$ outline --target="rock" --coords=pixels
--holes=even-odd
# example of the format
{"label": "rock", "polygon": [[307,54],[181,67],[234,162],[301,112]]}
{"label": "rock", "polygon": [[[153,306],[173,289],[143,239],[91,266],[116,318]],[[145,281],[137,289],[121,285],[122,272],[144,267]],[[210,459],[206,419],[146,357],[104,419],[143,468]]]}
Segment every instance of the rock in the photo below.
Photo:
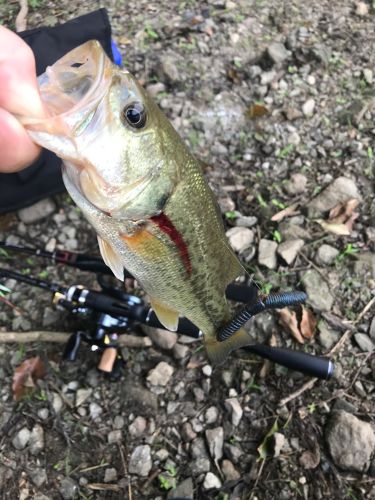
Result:
{"label": "rock", "polygon": [[363,421],[351,414],[343,411],[333,412],[327,427],[325,435],[330,453],[335,464],[345,470],[350,470],[363,473],[367,471],[370,465],[371,456],[375,449],[375,434],[371,424]]}
{"label": "rock", "polygon": [[205,431],[206,438],[210,454],[213,460],[220,460],[223,455],[224,431],[223,427],[218,427],[213,429],[209,429]]}
{"label": "rock", "polygon": [[210,377],[212,374],[212,366],[210,365],[204,365],[202,368],[202,372],[205,376]]}
{"label": "rock", "polygon": [[235,219],[235,226],[241,227],[248,228],[252,227],[257,224],[258,220],[259,219],[255,216],[239,216],[239,217]]}
{"label": "rock", "polygon": [[134,437],[140,437],[145,431],[147,426],[147,422],[145,418],[141,416],[139,416],[135,418],[135,419],[129,426],[129,433]]}
{"label": "rock", "polygon": [[315,218],[330,210],[337,205],[345,202],[352,198],[360,200],[362,199],[360,194],[354,181],[345,177],[338,177],[323,191],[307,204],[308,214],[310,218]]}
{"label": "rock", "polygon": [[158,95],[157,94],[164,92],[165,92],[166,88],[164,84],[165,83],[159,82],[148,85],[146,88],[150,95],[154,97]]}
{"label": "rock", "polygon": [[304,240],[300,239],[293,240],[289,240],[281,243],[277,248],[277,252],[283,259],[289,265],[293,263],[298,254],[299,250],[301,250],[304,245]]}
{"label": "rock", "polygon": [[190,349],[189,348],[187,345],[183,345],[177,342],[173,348],[173,354],[175,358],[176,359],[180,360],[185,358],[188,354]]}
{"label": "rock", "polygon": [[172,349],[176,343],[178,338],[177,334],[171,331],[161,329],[157,328],[143,327],[143,328],[146,333],[151,339],[153,342],[163,349],[168,350]]}
{"label": "rock", "polygon": [[21,450],[25,448],[29,441],[31,434],[31,432],[25,426],[24,428],[20,429],[12,441],[13,446],[18,450]]}
{"label": "rock", "polygon": [[290,53],[281,42],[273,42],[268,46],[267,50],[267,54],[274,64],[280,64],[284,62],[290,55]]}
{"label": "rock", "polygon": [[122,438],[122,431],[120,430],[113,430],[109,432],[107,438],[109,444],[113,444],[121,442]]}
{"label": "rock", "polygon": [[356,260],[354,264],[354,270],[355,274],[360,275],[364,275],[370,273],[373,279],[375,279],[375,253],[369,252],[365,252],[356,256]]}
{"label": "rock", "polygon": [[219,488],[223,485],[222,484],[219,478],[214,474],[210,472],[208,472],[205,477],[203,484],[203,489],[207,490],[215,488]]}
{"label": "rock", "polygon": [[193,460],[191,466],[191,470],[194,475],[199,475],[208,472],[210,469],[211,463],[210,465],[210,460],[207,458],[200,457]]}
{"label": "rock", "polygon": [[192,442],[191,447],[191,454],[193,458],[209,458],[206,448],[205,442],[203,438],[202,437],[198,437]]}
{"label": "rock", "polygon": [[159,59],[159,63],[157,67],[157,71],[161,78],[165,79],[168,84],[173,85],[181,81],[181,74],[176,65],[176,58],[174,54],[164,53]]}
{"label": "rock", "polygon": [[286,107],[288,108],[285,108],[284,113],[287,120],[292,121],[302,117],[303,115],[300,110],[295,108],[290,107]]}
{"label": "rock", "polygon": [[93,420],[94,420],[98,419],[103,412],[103,410],[101,406],[97,403],[95,402],[93,402],[89,404],[89,414],[92,419]]}
{"label": "rock", "polygon": [[232,423],[234,426],[238,426],[241,420],[243,413],[242,407],[241,406],[237,398],[233,397],[234,398],[229,398],[225,400],[225,407],[227,410],[231,415],[232,419]]}
{"label": "rock", "polygon": [[45,469],[41,468],[37,468],[30,471],[29,470],[29,475],[31,480],[36,487],[39,488],[47,481],[47,475]]}
{"label": "rock", "polygon": [[114,419],[113,425],[114,429],[118,429],[118,430],[123,428],[125,424],[125,420],[123,416],[120,415],[116,415]]}
{"label": "rock", "polygon": [[363,17],[367,16],[369,13],[369,9],[368,5],[364,2],[361,1],[357,3],[355,12],[357,16]]}
{"label": "rock", "polygon": [[61,411],[63,404],[63,403],[62,399],[58,393],[54,392],[53,394],[52,392],[52,407],[55,413],[59,413]]}
{"label": "rock", "polygon": [[272,70],[271,71],[267,71],[262,73],[261,76],[261,85],[269,85],[277,76],[277,75],[276,71]]}
{"label": "rock", "polygon": [[311,239],[310,233],[299,225],[296,224],[289,221],[284,221],[279,224],[279,232],[281,233],[283,240],[300,239],[307,240]]}
{"label": "rock", "polygon": [[90,397],[92,393],[93,389],[89,388],[85,388],[81,389],[78,389],[76,395],[76,400],[75,404],[77,408],[78,407],[87,401]]}
{"label": "rock", "polygon": [[49,414],[49,410],[46,408],[40,408],[37,413],[38,417],[42,420],[46,420],[48,418]]}
{"label": "rock", "polygon": [[313,270],[309,270],[302,276],[301,280],[305,288],[306,292],[308,296],[307,302],[315,309],[322,312],[330,310],[333,304],[334,299],[330,292],[328,285],[323,279],[321,275],[317,271]]}
{"label": "rock", "polygon": [[375,316],[374,316],[371,321],[370,327],[369,330],[369,335],[374,341],[375,339]]}
{"label": "rock", "polygon": [[241,253],[250,246],[254,239],[254,235],[253,231],[248,228],[244,227],[233,227],[226,232],[226,236],[228,237],[230,244],[234,251]]}
{"label": "rock", "polygon": [[41,451],[44,449],[44,430],[42,426],[38,424],[36,424],[33,428],[30,435],[29,442],[29,448],[30,452],[32,455],[36,455]]}
{"label": "rock", "polygon": [[190,422],[185,422],[182,427],[182,429],[181,433],[182,437],[185,442],[194,441],[197,436],[197,435],[194,431]]}
{"label": "rock", "polygon": [[328,350],[338,341],[339,337],[339,333],[329,328],[329,327],[326,322],[322,321],[320,321],[318,325],[319,333],[319,341],[322,346],[327,350]]}
{"label": "rock", "polygon": [[121,396],[125,406],[127,414],[132,411],[138,412],[145,416],[152,415],[158,410],[158,397],[149,390],[137,383],[129,380],[124,382],[121,386]]}
{"label": "rock", "polygon": [[48,327],[57,324],[60,319],[60,312],[57,310],[55,310],[50,307],[46,307],[43,311],[43,318],[42,323],[44,327]]}
{"label": "rock", "polygon": [[363,75],[366,82],[370,85],[373,83],[373,71],[371,69],[367,68],[366,67],[363,71]]}
{"label": "rock", "polygon": [[315,100],[311,98],[310,98],[303,104],[302,109],[303,114],[307,117],[311,116],[312,115],[315,108]]}
{"label": "rock", "polygon": [[368,335],[363,333],[358,333],[354,335],[354,337],[356,342],[359,346],[363,352],[373,352],[375,347],[374,343]]}
{"label": "rock", "polygon": [[117,471],[115,468],[107,468],[106,470],[105,468],[104,479],[104,483],[108,483],[116,481],[118,476]]}
{"label": "rock", "polygon": [[285,436],[281,433],[277,432],[273,434],[274,452],[274,457],[276,457],[280,456],[280,453],[286,442]]}
{"label": "rock", "polygon": [[41,220],[47,217],[53,213],[56,209],[55,203],[51,199],[47,198],[42,200],[26,208],[20,209],[18,212],[18,216],[23,223],[28,224],[32,224]]}
{"label": "rock", "polygon": [[218,418],[219,414],[219,413],[218,409],[214,406],[212,406],[208,408],[205,413],[205,419],[207,424],[212,424],[216,422]]}
{"label": "rock", "polygon": [[225,453],[233,462],[237,463],[240,459],[242,457],[243,453],[242,449],[238,446],[227,443],[225,443],[224,446]]}
{"label": "rock", "polygon": [[152,467],[151,450],[150,445],[138,445],[133,451],[130,458],[129,463],[129,473],[138,475],[143,477],[147,477]]}
{"label": "rock", "polygon": [[70,478],[63,478],[60,484],[59,491],[64,500],[70,500],[75,499],[78,492],[78,486],[74,480]]}
{"label": "rock", "polygon": [[276,254],[277,247],[277,243],[271,240],[265,239],[261,239],[259,243],[258,252],[258,260],[259,264],[264,266],[270,269],[275,269],[277,265]]}
{"label": "rock", "polygon": [[225,214],[227,212],[233,212],[235,209],[235,204],[231,198],[229,197],[221,197],[217,199],[221,212]]}
{"label": "rock", "polygon": [[187,500],[193,500],[194,494],[194,486],[192,478],[189,477],[180,483],[172,490],[168,493],[168,498],[172,498],[172,497],[176,499],[179,498]]}
{"label": "rock", "polygon": [[341,252],[335,248],[327,244],[322,244],[319,248],[316,254],[315,259],[316,263],[319,265],[331,265],[339,254]]}
{"label": "rock", "polygon": [[149,373],[147,377],[147,381],[152,385],[166,386],[168,383],[174,371],[174,368],[166,362],[162,361],[153,369]]}
{"label": "rock", "polygon": [[293,173],[295,174],[292,174],[290,179],[284,184],[284,188],[287,193],[292,196],[294,196],[305,192],[306,190],[307,178],[303,174],[297,173]]}
{"label": "rock", "polygon": [[230,460],[224,459],[221,465],[221,469],[226,480],[229,481],[234,481],[240,478],[240,474],[235,468],[233,464]]}

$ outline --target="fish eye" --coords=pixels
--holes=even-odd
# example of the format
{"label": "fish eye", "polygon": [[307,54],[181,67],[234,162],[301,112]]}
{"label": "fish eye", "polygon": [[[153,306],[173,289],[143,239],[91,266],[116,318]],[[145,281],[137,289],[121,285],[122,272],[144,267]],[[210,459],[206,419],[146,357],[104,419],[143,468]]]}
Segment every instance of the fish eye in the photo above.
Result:
{"label": "fish eye", "polygon": [[128,105],[122,110],[121,115],[121,120],[123,124],[127,124],[134,128],[139,129],[144,127],[146,123],[147,114],[145,108],[139,103],[133,103]]}

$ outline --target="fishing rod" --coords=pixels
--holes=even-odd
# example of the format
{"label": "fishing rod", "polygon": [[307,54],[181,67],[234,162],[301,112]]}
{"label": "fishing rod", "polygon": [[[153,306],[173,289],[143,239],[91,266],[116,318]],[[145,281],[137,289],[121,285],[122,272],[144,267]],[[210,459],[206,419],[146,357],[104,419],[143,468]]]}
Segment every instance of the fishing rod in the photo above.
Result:
{"label": "fishing rod", "polygon": [[[75,360],[82,339],[93,347],[105,349],[112,346],[108,331],[115,337],[114,330],[124,333],[132,323],[139,323],[158,328],[164,328],[153,310],[138,297],[131,295],[111,286],[99,274],[98,281],[103,290],[99,292],[76,285],[66,287],[37,278],[24,275],[8,269],[0,268],[0,276],[17,280],[53,292],[53,303],[68,310],[72,313],[94,318],[98,326],[94,333],[75,332],[69,340],[64,352],[64,359]],[[267,297],[257,298],[257,288],[253,285],[252,287],[233,285],[228,288],[227,296],[232,299],[245,302],[244,298],[253,300],[218,334],[218,341],[224,341],[246,322],[251,317],[266,309],[298,304],[306,299],[304,292],[290,292],[282,294],[272,294]],[[245,350],[302,373],[324,379],[330,378],[333,373],[333,364],[329,359],[308,354],[290,349],[271,347],[260,344],[245,346]],[[7,249],[47,258],[64,264],[68,261],[70,266],[92,271],[96,272],[100,269],[111,275],[110,269],[98,258],[66,251],[53,252],[17,245],[7,245],[0,241],[0,246]],[[185,318],[181,317],[177,333],[200,339],[201,333],[198,328]],[[240,298],[233,299],[234,295]]]}

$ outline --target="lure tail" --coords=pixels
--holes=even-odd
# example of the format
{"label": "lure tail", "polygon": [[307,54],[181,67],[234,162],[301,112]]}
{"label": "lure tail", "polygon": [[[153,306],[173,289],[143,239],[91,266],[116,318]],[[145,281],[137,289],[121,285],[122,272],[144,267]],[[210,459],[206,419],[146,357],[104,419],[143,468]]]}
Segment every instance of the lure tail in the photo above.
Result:
{"label": "lure tail", "polygon": [[206,342],[206,346],[207,354],[210,360],[213,364],[218,365],[223,364],[231,352],[245,346],[252,344],[253,340],[244,328],[240,328],[237,332],[232,335],[228,340],[222,341],[214,340]]}

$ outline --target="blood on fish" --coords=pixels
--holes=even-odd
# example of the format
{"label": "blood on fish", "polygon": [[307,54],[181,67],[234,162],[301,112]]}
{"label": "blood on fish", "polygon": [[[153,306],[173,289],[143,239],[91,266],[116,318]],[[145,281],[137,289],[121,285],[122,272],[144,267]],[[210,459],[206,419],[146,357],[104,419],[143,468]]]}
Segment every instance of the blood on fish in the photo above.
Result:
{"label": "blood on fish", "polygon": [[176,228],[173,223],[165,213],[160,213],[159,215],[151,217],[150,220],[154,222],[161,230],[169,236],[172,241],[176,246],[179,252],[180,256],[188,275],[190,276],[192,272],[192,268],[189,253],[188,248],[180,232]]}

